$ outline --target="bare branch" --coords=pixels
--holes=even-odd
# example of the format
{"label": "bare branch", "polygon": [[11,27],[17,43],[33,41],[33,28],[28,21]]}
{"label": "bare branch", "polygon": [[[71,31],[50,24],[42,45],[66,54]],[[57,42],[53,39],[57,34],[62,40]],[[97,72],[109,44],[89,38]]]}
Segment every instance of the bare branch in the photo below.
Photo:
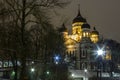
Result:
{"label": "bare branch", "polygon": [[26,21],[25,25],[32,22],[33,23],[40,23],[37,21],[29,20],[27,21]]}
{"label": "bare branch", "polygon": [[28,2],[29,4],[25,7],[30,8],[33,4],[34,6],[34,2],[35,4],[37,0],[32,0],[34,1]]}
{"label": "bare branch", "polygon": [[7,0],[4,1],[13,9],[13,10],[18,18],[21,20],[20,16],[17,11],[19,11],[19,9],[15,9],[14,5]]}
{"label": "bare branch", "polygon": [[30,10],[24,15],[27,16],[28,16],[33,9],[34,9],[35,5],[34,4],[31,8],[30,6]]}
{"label": "bare branch", "polygon": [[[20,2],[19,2],[20,0],[18,0],[16,1],[16,0],[13,1],[14,1],[18,9],[19,7],[22,8],[22,6],[19,4]],[[18,7],[18,6],[20,6]]]}

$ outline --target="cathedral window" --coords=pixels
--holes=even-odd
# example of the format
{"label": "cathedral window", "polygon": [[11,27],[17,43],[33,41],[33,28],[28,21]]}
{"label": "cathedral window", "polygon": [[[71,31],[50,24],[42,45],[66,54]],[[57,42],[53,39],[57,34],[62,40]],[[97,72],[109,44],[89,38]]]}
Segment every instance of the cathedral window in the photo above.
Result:
{"label": "cathedral window", "polygon": [[98,35],[92,35],[91,38],[91,39],[95,44],[98,40]]}
{"label": "cathedral window", "polygon": [[73,56],[75,56],[75,51],[73,51]]}
{"label": "cathedral window", "polygon": [[83,37],[85,37],[85,31],[83,34]]}
{"label": "cathedral window", "polygon": [[80,33],[79,32],[78,28],[76,28],[76,34]]}
{"label": "cathedral window", "polygon": [[81,58],[82,57],[86,57],[86,53],[85,50],[82,50]]}
{"label": "cathedral window", "polygon": [[72,52],[72,51],[70,51],[69,55],[71,58]]}
{"label": "cathedral window", "polygon": [[87,32],[86,31],[86,36],[89,37],[89,33]]}
{"label": "cathedral window", "polygon": [[66,54],[68,55],[69,54],[67,50]]}
{"label": "cathedral window", "polygon": [[85,64],[83,62],[81,68],[84,69],[85,68]]}
{"label": "cathedral window", "polygon": [[81,65],[81,69],[83,69],[87,68],[87,67],[86,63],[82,63]]}

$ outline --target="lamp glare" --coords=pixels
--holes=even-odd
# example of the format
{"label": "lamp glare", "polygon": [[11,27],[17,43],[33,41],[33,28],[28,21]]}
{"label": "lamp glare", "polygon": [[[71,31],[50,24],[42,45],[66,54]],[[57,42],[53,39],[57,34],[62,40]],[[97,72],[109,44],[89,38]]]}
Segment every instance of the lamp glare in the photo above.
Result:
{"label": "lamp glare", "polygon": [[102,55],[103,54],[103,50],[99,50],[97,51],[98,55]]}

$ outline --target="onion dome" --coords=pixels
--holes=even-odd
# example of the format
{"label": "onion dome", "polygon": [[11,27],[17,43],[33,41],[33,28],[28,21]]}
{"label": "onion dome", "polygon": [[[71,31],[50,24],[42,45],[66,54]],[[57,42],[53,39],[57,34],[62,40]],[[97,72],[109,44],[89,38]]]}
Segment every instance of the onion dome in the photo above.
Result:
{"label": "onion dome", "polygon": [[86,22],[86,19],[81,16],[80,11],[79,9],[78,11],[78,15],[73,19],[73,23],[80,22]]}
{"label": "onion dome", "polygon": [[61,28],[58,29],[59,32],[67,32],[68,31],[67,28],[66,28],[64,23],[63,23]]}
{"label": "onion dome", "polygon": [[84,29],[82,28],[86,28],[90,29],[90,25],[86,23],[84,24],[83,24],[81,28]]}
{"label": "onion dome", "polygon": [[94,29],[92,32],[92,34],[99,35],[99,33],[94,26],[93,30]]}

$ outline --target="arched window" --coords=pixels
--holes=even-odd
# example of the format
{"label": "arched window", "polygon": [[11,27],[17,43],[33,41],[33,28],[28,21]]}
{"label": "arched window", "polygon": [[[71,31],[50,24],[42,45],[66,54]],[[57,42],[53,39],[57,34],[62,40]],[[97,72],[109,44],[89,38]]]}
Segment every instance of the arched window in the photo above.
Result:
{"label": "arched window", "polygon": [[86,63],[85,62],[81,64],[81,69],[86,69],[87,67]]}
{"label": "arched window", "polygon": [[84,69],[85,65],[83,62],[81,68]]}
{"label": "arched window", "polygon": [[86,51],[84,50],[82,50],[81,57],[85,58],[86,56]]}
{"label": "arched window", "polygon": [[83,36],[84,38],[86,34],[84,33],[86,32],[83,32]]}

